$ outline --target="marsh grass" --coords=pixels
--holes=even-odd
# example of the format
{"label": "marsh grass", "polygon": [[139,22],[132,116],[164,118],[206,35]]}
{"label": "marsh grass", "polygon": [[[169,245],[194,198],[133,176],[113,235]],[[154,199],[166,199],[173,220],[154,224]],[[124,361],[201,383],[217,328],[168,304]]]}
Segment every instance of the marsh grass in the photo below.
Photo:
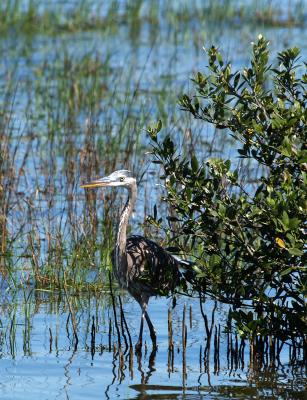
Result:
{"label": "marsh grass", "polygon": [[[11,94],[3,105],[1,140],[1,249],[2,271],[4,275],[8,272],[8,254],[13,254],[15,266],[10,266],[11,273],[15,269],[14,286],[29,284],[38,287],[60,287],[64,285],[79,290],[97,290],[104,285],[103,272],[111,266],[109,255],[113,241],[112,233],[117,212],[113,206],[119,202],[117,192],[80,192],[79,187],[82,182],[111,171],[121,164],[133,170],[135,161],[130,154],[141,154],[146,149],[141,136],[143,127],[149,118],[149,113],[144,102],[144,94],[139,91],[140,76],[137,80],[131,93],[131,83],[121,69],[115,70],[110,67],[108,56],[101,60],[88,54],[70,59],[64,51],[53,64],[47,60],[35,66],[33,82],[27,82],[27,91],[23,93],[22,88],[7,89]],[[23,128],[16,122],[15,97],[23,96],[27,111],[22,118]],[[21,263],[24,267],[22,275],[17,270]],[[126,74],[133,76],[132,68]]]}
{"label": "marsh grass", "polygon": [[[239,338],[233,328],[229,317],[226,330],[221,327],[217,304],[201,310],[201,316],[196,302],[190,305],[189,314],[185,303],[176,306],[181,309],[169,308],[165,317],[168,321],[167,329],[168,345],[165,349],[153,350],[146,346],[144,356],[133,351],[129,327],[133,326],[135,317],[128,314],[127,322],[122,302],[126,305],[124,294],[116,291],[99,294],[84,293],[79,296],[65,291],[31,290],[25,289],[18,294],[3,301],[0,310],[0,355],[18,360],[29,357],[45,357],[50,362],[49,355],[64,358],[74,354],[90,353],[91,362],[98,362],[102,356],[104,364],[110,359],[113,367],[109,375],[115,377],[110,386],[115,382],[123,383],[126,379],[135,384],[134,375],[140,372],[140,383],[144,385],[151,383],[150,377],[155,370],[155,363],[163,350],[166,354],[164,361],[165,374],[171,381],[172,375],[181,374],[182,391],[187,390],[192,381],[188,374],[199,375],[197,390],[211,390],[215,383],[211,383],[211,379],[215,381],[218,376],[224,377],[226,367],[231,377],[240,377],[240,384],[238,388],[233,382],[229,387],[235,394],[245,387],[243,383],[247,381],[251,385],[246,388],[246,393],[250,393],[250,387],[255,387],[255,395],[265,388],[274,388],[274,393],[287,389],[293,393],[301,391],[303,386],[304,367],[301,350],[288,343],[281,347],[279,341],[272,341],[259,337],[252,342]],[[191,365],[191,349],[199,353],[199,360],[195,356]],[[204,332],[196,338],[195,333],[204,324]],[[37,351],[38,340],[44,350]],[[204,320],[195,326],[196,317]],[[82,363],[78,359],[77,368]],[[204,380],[208,383],[208,387],[204,386]],[[290,357],[286,363],[286,354]],[[284,378],[291,377],[291,382]],[[163,372],[163,366],[158,370]]]}
{"label": "marsh grass", "polygon": [[[134,231],[139,229],[154,238],[160,233],[145,223],[145,216],[152,213],[153,207],[159,198],[155,191],[153,182],[158,183],[159,170],[153,166],[148,167],[150,158],[145,129],[153,120],[162,119],[169,132],[177,132],[178,147],[189,157],[195,152],[203,159],[227,152],[230,145],[219,133],[192,123],[189,117],[178,110],[177,99],[191,76],[194,66],[181,68],[183,46],[189,48],[188,56],[198,57],[205,35],[216,25],[218,35],[230,25],[239,23],[254,24],[256,11],[263,15],[269,12],[266,4],[261,2],[254,8],[253,2],[238,7],[235,1],[183,2],[183,7],[177,7],[175,2],[114,1],[104,2],[85,1],[44,3],[34,0],[1,1],[0,14],[3,50],[7,61],[1,64],[0,97],[0,272],[5,282],[13,289],[29,286],[49,290],[88,291],[97,293],[108,285],[107,272],[111,267],[110,254],[114,241],[114,233],[119,209],[125,199],[125,193],[113,191],[85,191],[78,189],[81,183],[123,167],[133,170],[139,178],[143,177],[140,187],[140,202],[133,220]],[[281,11],[271,1],[268,21],[280,15],[295,16],[295,24],[299,23],[303,12],[300,1]],[[158,213],[163,218],[165,205],[159,204]],[[246,177],[253,177],[246,165]],[[93,39],[87,40],[88,31]],[[164,243],[172,238],[166,237]]]}
{"label": "marsh grass", "polygon": [[[114,232],[120,209],[126,199],[126,194],[119,191],[83,191],[79,184],[123,167],[133,170],[140,182],[139,187],[139,200],[135,214],[131,220],[133,232],[139,231],[165,245],[170,245],[177,225],[164,219],[166,205],[160,202],[159,169],[150,163],[149,147],[145,129],[153,120],[162,119],[167,133],[171,133],[180,151],[190,158],[193,153],[201,160],[222,154],[232,157],[229,151],[234,142],[225,140],[221,133],[193,123],[188,115],[178,109],[177,98],[187,86],[196,66],[183,63],[191,57],[200,58],[200,49],[210,34],[222,39],[229,28],[249,24],[253,33],[258,23],[271,27],[304,26],[303,1],[281,8],[277,2],[243,2],[241,7],[233,0],[199,2],[195,0],[184,2],[185,6],[176,7],[176,1],[118,1],[98,2],[87,0],[69,2],[73,7],[64,5],[62,1],[43,2],[36,0],[3,0],[0,6],[0,30],[4,61],[0,66],[0,288],[2,297],[0,315],[0,353],[15,359],[18,354],[32,357],[34,353],[35,320],[41,312],[51,317],[45,328],[50,353],[61,351],[61,338],[66,335],[70,348],[90,352],[92,357],[108,352],[113,355],[114,381],[122,382],[128,370],[131,377],[140,370],[144,383],[152,374],[155,357],[150,355],[148,376],[142,371],[142,359],[134,357],[125,317],[126,297],[121,304],[114,281],[114,297],[110,296],[109,273],[111,266],[110,254],[114,243]],[[223,335],[227,341],[226,358],[229,371],[242,369],[249,363],[251,382],[263,382],[277,370],[280,343],[257,337],[254,343],[242,342],[232,330],[230,322],[225,333],[212,315],[203,313],[205,337],[201,338],[199,352],[199,376],[209,372],[209,360],[214,361],[214,375],[221,373],[220,358],[225,357],[220,345]],[[180,319],[182,330],[177,332],[171,309],[168,315],[168,345],[167,370],[170,376],[182,364],[182,386],[188,383],[186,349],[191,343],[192,313],[191,308],[189,319],[186,310]],[[169,235],[161,238],[159,229],[146,222],[146,215],[156,213],[169,227]],[[302,354],[292,344],[285,346],[293,366]],[[257,173],[252,167],[238,162],[238,167],[244,169],[246,180],[251,183]],[[249,359],[244,356],[244,348],[250,345]],[[66,321],[64,334],[59,328],[64,317]]]}
{"label": "marsh grass", "polygon": [[97,30],[115,34],[119,26],[124,24],[129,26],[130,37],[135,39],[139,37],[143,24],[149,25],[151,29],[155,30],[160,26],[161,15],[165,15],[167,23],[173,28],[179,24],[204,23],[213,23],[224,21],[236,25],[244,23],[253,24],[263,24],[269,26],[295,26],[304,24],[304,0],[295,1],[294,8],[289,2],[288,7],[282,6],[279,1],[237,2],[230,0],[209,0],[202,2],[196,0],[175,2],[153,1],[145,2],[141,0],[121,2],[117,0],[112,0],[105,2],[98,2],[91,0],[77,0],[67,3],[55,1],[49,4],[43,4],[38,0],[3,0],[0,9],[0,23],[2,33],[9,34],[12,30],[29,34],[43,33],[48,34],[56,34],[60,32],[71,32]]}

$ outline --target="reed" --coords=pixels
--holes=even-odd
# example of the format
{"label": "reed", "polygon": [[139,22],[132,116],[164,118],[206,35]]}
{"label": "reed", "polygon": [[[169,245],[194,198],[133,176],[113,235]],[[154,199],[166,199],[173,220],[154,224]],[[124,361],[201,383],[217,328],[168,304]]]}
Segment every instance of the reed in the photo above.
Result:
{"label": "reed", "polygon": [[[205,131],[177,109],[177,98],[183,87],[183,71],[178,66],[179,52],[183,45],[196,51],[204,39],[191,25],[221,22],[249,21],[248,15],[256,15],[250,4],[239,10],[234,1],[207,1],[201,7],[197,1],[188,2],[181,9],[171,2],[123,2],[121,9],[117,0],[111,0],[100,7],[90,0],[69,3],[55,2],[43,5],[38,1],[4,0],[0,7],[1,33],[9,35],[13,29],[22,44],[20,48],[8,48],[8,59],[20,60],[22,68],[11,62],[4,65],[2,74],[8,78],[0,83],[0,273],[7,278],[12,289],[24,285],[51,290],[65,289],[76,292],[89,291],[96,293],[108,286],[107,271],[110,267],[110,254],[114,240],[114,229],[118,209],[123,200],[120,194],[113,192],[85,192],[78,190],[81,182],[123,166],[138,171],[140,177],[148,168],[150,158],[144,155],[149,149],[144,129],[152,119],[161,118],[170,131],[184,132],[185,142],[180,144],[179,149],[188,156],[194,152],[201,152],[203,159],[227,151],[228,143],[216,141],[214,132]],[[158,195],[152,199],[152,173],[157,173],[159,169],[151,166],[141,185],[144,213],[140,207],[133,229],[141,229],[154,238],[160,233],[147,223],[145,217],[159,201]],[[103,44],[122,38],[118,27],[125,26],[126,49],[135,56],[127,57],[121,66],[118,62],[119,58],[112,47]],[[82,46],[82,34],[85,30],[99,36],[98,45]],[[167,242],[176,232],[176,225],[169,221],[169,236],[163,239]],[[161,62],[160,49],[166,45],[171,45],[171,50]],[[300,18],[300,2],[287,13]],[[266,10],[265,1],[257,6],[260,12]],[[70,38],[80,39],[80,46],[73,45]],[[158,207],[162,216],[165,206],[162,202]],[[185,82],[191,71],[184,73]],[[145,36],[145,52],[141,39]],[[38,34],[45,34],[43,41]]]}
{"label": "reed", "polygon": [[170,28],[176,27],[178,23],[182,25],[187,24],[196,26],[203,22],[211,24],[226,21],[234,25],[245,24],[261,24],[271,26],[295,26],[304,24],[304,1],[295,1],[294,7],[290,7],[285,11],[278,1],[260,1],[256,2],[250,1],[239,4],[233,0],[224,0],[218,1],[208,0],[204,2],[192,1],[180,1],[180,8],[176,3],[160,1],[144,3],[144,0],[140,0],[132,2],[126,1],[119,4],[118,0],[111,0],[101,3],[88,0],[77,0],[67,3],[57,2],[42,5],[39,0],[30,0],[26,1],[16,0],[3,0],[0,7],[1,33],[8,34],[12,29],[31,36],[40,33],[54,35],[60,32],[99,31],[110,34],[118,33],[118,27],[126,23],[129,27],[129,35],[132,40],[139,40],[144,24],[149,25],[152,35],[161,28],[160,15],[165,15]]}
{"label": "reed", "polygon": [[[305,26],[304,11],[299,1],[285,14],[276,2],[259,2],[238,8],[235,1],[186,1],[186,7],[176,8],[176,2],[156,1],[124,1],[121,10],[118,1],[100,2],[102,8],[92,8],[92,0],[75,0],[73,9],[61,2],[43,2],[36,0],[3,0],[0,6],[0,32],[7,43],[6,60],[1,66],[0,89],[0,272],[3,311],[0,315],[0,354],[32,356],[33,325],[41,307],[58,321],[46,324],[48,352],[57,354],[62,348],[62,336],[67,335],[70,347],[90,351],[93,360],[106,350],[113,359],[114,382],[124,382],[127,369],[132,380],[136,375],[129,317],[124,312],[127,306],[117,295],[115,281],[110,295],[111,285],[108,281],[115,227],[119,209],[125,199],[119,192],[85,192],[79,189],[80,183],[123,166],[135,171],[140,179],[140,203],[132,222],[132,231],[143,231],[150,237],[166,243],[176,234],[176,224],[163,219],[165,207],[155,186],[160,173],[159,166],[150,165],[149,144],[144,130],[150,121],[162,118],[168,132],[183,133],[184,142],[178,144],[179,151],[187,155],[198,154],[202,160],[228,151],[229,142],[217,140],[216,132],[201,128],[178,109],[177,99],[184,89],[189,91],[188,79],[200,64],[200,49],[215,37],[223,38],[229,27],[245,26],[244,34],[249,35],[261,21],[261,26]],[[281,352],[287,351],[292,364],[303,357],[297,342],[282,344],[273,338],[259,338],[249,342],[234,335],[231,329],[225,334],[212,315],[203,311],[206,336],[201,339],[199,352],[200,374],[209,373],[210,360],[213,359],[215,375],[221,374],[220,358],[227,357],[230,369],[243,369],[249,356],[251,369],[257,380],[261,369],[277,367]],[[170,309],[168,315],[168,351],[167,372],[169,376],[182,368],[182,387],[188,386],[189,354],[197,312],[190,307],[185,309],[178,331]],[[156,202],[158,216],[169,228],[168,236],[161,239],[158,222],[156,228],[146,223],[146,215],[151,214]],[[146,383],[154,370],[155,354],[150,354],[147,373],[142,374]],[[253,169],[244,165],[247,179],[253,180]],[[195,65],[182,64],[182,59],[195,57]],[[178,367],[176,360],[177,348],[182,350]],[[148,358],[136,360],[138,368]],[[62,317],[67,323],[64,328],[58,322]],[[13,31],[16,38],[14,44],[9,43]],[[228,339],[226,350],[221,344]],[[4,298],[7,293],[9,297],[6,305]],[[94,316],[88,314],[88,309],[93,310]]]}

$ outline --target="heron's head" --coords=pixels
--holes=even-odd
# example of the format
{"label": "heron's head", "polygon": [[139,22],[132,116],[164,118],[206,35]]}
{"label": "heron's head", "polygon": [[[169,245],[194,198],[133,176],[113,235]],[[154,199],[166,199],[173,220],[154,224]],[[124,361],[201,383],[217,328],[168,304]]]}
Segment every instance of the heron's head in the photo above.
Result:
{"label": "heron's head", "polygon": [[109,187],[116,187],[120,186],[129,188],[130,187],[135,184],[136,184],[136,179],[134,178],[129,170],[117,170],[119,171],[115,171],[108,176],[86,183],[80,186],[83,188]]}

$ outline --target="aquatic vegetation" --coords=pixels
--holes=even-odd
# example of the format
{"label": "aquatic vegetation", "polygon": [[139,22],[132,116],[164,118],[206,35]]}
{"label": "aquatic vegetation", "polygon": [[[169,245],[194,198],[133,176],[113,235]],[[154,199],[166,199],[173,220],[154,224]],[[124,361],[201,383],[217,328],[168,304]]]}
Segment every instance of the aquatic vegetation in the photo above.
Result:
{"label": "aquatic vegetation", "polygon": [[[163,322],[160,326],[160,335],[168,339],[166,345],[159,341],[159,350],[138,355],[131,352],[131,343],[135,341],[136,322],[134,310],[124,297],[120,298],[113,292],[113,299],[108,292],[93,296],[88,293],[69,297],[69,306],[65,299],[65,294],[45,290],[27,291],[2,302],[0,310],[0,354],[5,367],[2,376],[2,392],[4,398],[22,393],[23,398],[41,396],[52,389],[68,395],[72,392],[97,394],[98,389],[107,398],[113,398],[115,393],[124,398],[134,398],[137,392],[145,394],[154,391],[157,395],[189,393],[195,396],[200,394],[209,396],[214,389],[214,398],[232,393],[234,397],[250,395],[278,396],[285,399],[303,392],[303,366],[299,362],[301,355],[296,354],[298,363],[289,364],[285,362],[285,348],[277,361],[271,352],[264,352],[262,357],[254,357],[249,351],[248,342],[232,331],[225,332],[223,328],[223,313],[217,304],[208,300],[202,304],[201,313],[197,299],[190,299],[187,306],[185,299],[178,297],[178,305],[173,309],[168,299],[152,303],[154,313]],[[206,339],[204,340],[204,323]],[[43,373],[40,365],[44,365]]]}
{"label": "aquatic vegetation", "polygon": [[178,156],[175,145],[170,136],[160,140],[161,122],[148,130],[153,142],[153,152],[165,171],[163,177],[167,191],[166,200],[173,211],[169,218],[178,225],[171,234],[173,243],[179,246],[179,250],[196,258],[195,271],[197,275],[194,284],[198,291],[233,306],[232,318],[236,321],[238,330],[243,337],[248,337],[259,346],[262,338],[273,337],[282,341],[291,340],[294,346],[304,347],[306,328],[304,293],[304,278],[306,271],[306,254],[304,250],[304,226],[306,218],[306,165],[307,157],[305,123],[306,98],[304,91],[306,76],[299,73],[299,49],[295,47],[284,50],[278,54],[276,66],[269,63],[269,42],[260,35],[253,46],[251,64],[240,71],[233,71],[230,62],[225,63],[220,52],[213,45],[208,51],[209,65],[205,73],[198,72],[194,80],[196,92],[193,97],[184,94],[180,101],[181,107],[196,118],[214,125],[219,129],[221,135],[230,134],[236,139],[240,157],[253,160],[255,171],[257,164],[266,167],[252,186],[246,182],[241,170],[231,168],[231,161],[218,158],[208,159],[204,164],[200,163],[194,153],[190,159]]}
{"label": "aquatic vegetation", "polygon": [[[302,391],[303,372],[301,368],[302,351],[290,342],[285,343],[280,353],[270,352],[270,342],[260,341],[255,346],[265,345],[262,353],[249,351],[249,341],[239,337],[235,330],[235,323],[227,307],[203,298],[185,298],[178,294],[175,299],[157,298],[151,304],[152,319],[157,324],[159,352],[149,354],[146,342],[142,357],[137,357],[130,351],[137,339],[139,309],[113,282],[109,283],[110,251],[113,247],[115,222],[125,198],[121,192],[84,193],[79,184],[122,167],[132,170],[138,178],[139,198],[132,221],[133,233],[141,233],[166,246],[172,245],[172,235],[159,230],[159,219],[173,212],[160,198],[165,192],[159,164],[151,164],[150,143],[145,131],[150,122],[161,119],[180,156],[196,156],[199,162],[215,157],[231,158],[233,167],[243,168],[248,184],[255,185],[255,171],[252,163],[242,163],[232,151],[233,138],[219,139],[219,132],[193,119],[191,114],[181,112],[177,104],[178,95],[192,92],[188,78],[205,68],[201,49],[218,42],[219,50],[234,60],[233,69],[239,69],[247,60],[249,42],[259,30],[271,38],[272,54],[295,42],[306,55],[304,2],[299,0],[287,1],[213,1],[183,0],[177,1],[75,0],[71,1],[3,0],[0,4],[0,180],[0,355],[3,368],[0,397],[4,399],[40,399],[54,390],[59,398],[89,397],[128,398],[157,395],[175,397],[187,395],[225,396],[230,393],[235,397],[264,396],[287,398]],[[175,232],[179,224],[170,217],[166,222]],[[155,227],[145,220],[148,214],[156,215]],[[277,339],[273,347],[279,349],[281,344]],[[148,333],[145,328],[144,339],[148,343]],[[201,249],[196,243],[195,254]]]}
{"label": "aquatic vegetation", "polygon": [[141,33],[142,25],[147,24],[153,32],[157,32],[162,21],[161,15],[165,15],[165,20],[172,28],[176,28],[178,24],[183,25],[189,25],[193,22],[196,26],[203,23],[213,24],[223,21],[235,25],[246,23],[257,25],[261,24],[269,26],[301,26],[305,25],[304,0],[294,0],[292,6],[287,8],[278,1],[252,1],[238,2],[231,0],[208,0],[202,3],[196,0],[175,2],[155,1],[144,2],[143,0],[118,2],[118,0],[110,0],[102,3],[89,0],[75,0],[68,3],[57,1],[50,3],[43,3],[38,0],[3,0],[0,7],[0,32],[8,34],[13,30],[30,35],[41,33],[48,34],[55,34],[59,33],[98,30],[114,34],[118,32],[118,27],[122,25],[129,25],[129,34],[132,39],[137,39]]}

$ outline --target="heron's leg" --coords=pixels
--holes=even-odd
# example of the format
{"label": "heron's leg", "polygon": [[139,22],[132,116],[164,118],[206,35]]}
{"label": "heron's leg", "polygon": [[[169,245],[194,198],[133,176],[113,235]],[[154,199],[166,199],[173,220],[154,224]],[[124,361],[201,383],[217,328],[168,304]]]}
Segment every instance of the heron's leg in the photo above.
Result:
{"label": "heron's leg", "polygon": [[137,342],[135,346],[136,351],[141,351],[142,345],[142,338],[144,322],[144,318],[146,313],[146,310],[144,306],[142,306],[142,311],[140,327],[139,337]]}
{"label": "heron's leg", "polygon": [[150,332],[150,336],[153,344],[153,348],[155,349],[157,348],[156,339],[156,332],[148,314],[146,310],[145,312],[145,316]]}

